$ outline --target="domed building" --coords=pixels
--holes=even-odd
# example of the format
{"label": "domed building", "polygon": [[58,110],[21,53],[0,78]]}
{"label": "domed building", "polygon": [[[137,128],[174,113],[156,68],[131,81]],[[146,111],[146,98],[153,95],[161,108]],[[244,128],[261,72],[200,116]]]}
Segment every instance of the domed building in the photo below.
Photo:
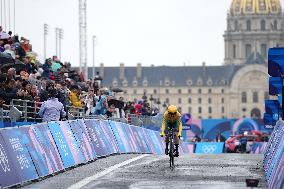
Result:
{"label": "domed building", "polygon": [[100,72],[104,86],[121,87],[125,92],[121,95],[127,100],[140,99],[144,95],[153,97],[150,103],[160,107],[163,112],[162,104],[176,104],[183,114],[190,112],[194,118],[210,119],[211,118],[237,118],[244,117],[261,118],[264,112],[264,100],[269,98],[268,92],[267,53],[269,48],[283,45],[284,19],[280,2],[279,0],[233,0],[227,16],[227,28],[224,35],[225,49],[224,65],[220,66],[206,66],[204,62],[202,66],[180,66],[176,67],[172,66],[144,67],[139,63],[134,67],[125,67],[122,62],[119,67],[105,67],[101,63]]}

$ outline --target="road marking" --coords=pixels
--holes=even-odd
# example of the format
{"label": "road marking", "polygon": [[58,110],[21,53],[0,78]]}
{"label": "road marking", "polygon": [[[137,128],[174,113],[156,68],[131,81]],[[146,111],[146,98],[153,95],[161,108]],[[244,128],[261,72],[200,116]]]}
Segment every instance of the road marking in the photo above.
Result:
{"label": "road marking", "polygon": [[146,155],[142,155],[135,158],[130,159],[123,162],[110,167],[105,170],[94,175],[86,178],[74,184],[67,188],[70,189],[77,189],[81,188],[86,185],[92,181],[93,181],[101,177],[106,175],[115,170],[121,167],[126,165],[143,158],[149,155],[147,155],[146,153]]}

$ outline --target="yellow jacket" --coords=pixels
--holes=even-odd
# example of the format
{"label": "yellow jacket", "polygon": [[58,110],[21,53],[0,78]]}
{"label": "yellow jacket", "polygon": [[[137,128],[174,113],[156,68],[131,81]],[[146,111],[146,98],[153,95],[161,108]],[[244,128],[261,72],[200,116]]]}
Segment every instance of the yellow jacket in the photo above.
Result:
{"label": "yellow jacket", "polygon": [[71,91],[69,96],[71,103],[71,105],[77,107],[81,107],[81,103],[76,93],[75,93]]}
{"label": "yellow jacket", "polygon": [[181,136],[182,130],[182,126],[181,115],[178,111],[176,115],[176,116],[172,118],[168,115],[168,111],[167,111],[164,113],[162,125],[161,135],[164,135],[164,133],[166,126],[167,122],[173,122],[178,121],[179,126],[178,127],[178,136]]}

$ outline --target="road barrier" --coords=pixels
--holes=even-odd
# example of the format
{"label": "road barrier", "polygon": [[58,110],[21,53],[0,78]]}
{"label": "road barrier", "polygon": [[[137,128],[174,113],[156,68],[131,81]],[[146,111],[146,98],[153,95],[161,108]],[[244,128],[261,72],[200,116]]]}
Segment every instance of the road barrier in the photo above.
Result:
{"label": "road barrier", "polygon": [[263,163],[265,172],[266,179],[268,184],[268,189],[283,189],[284,187],[284,136],[283,138],[284,130],[284,122],[279,120],[274,128],[274,129],[270,139],[267,145],[264,155],[264,159]]}
{"label": "road barrier", "polygon": [[[69,168],[94,161],[98,158],[108,156],[113,154],[130,153],[141,153],[164,154],[165,145],[158,132],[140,127],[133,126],[125,123],[106,120],[85,119],[87,120],[74,120],[34,124],[29,126],[5,128],[0,130],[0,188],[4,188],[22,184],[30,181],[39,179],[55,173],[67,170]],[[192,144],[181,143],[180,148],[181,153],[189,153],[193,152],[193,148]]]}

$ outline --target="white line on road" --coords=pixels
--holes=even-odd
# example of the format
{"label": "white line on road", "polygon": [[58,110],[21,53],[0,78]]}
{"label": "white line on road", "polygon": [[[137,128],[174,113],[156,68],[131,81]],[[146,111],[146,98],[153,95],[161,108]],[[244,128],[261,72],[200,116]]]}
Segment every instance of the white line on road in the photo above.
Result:
{"label": "white line on road", "polygon": [[86,178],[74,184],[67,188],[70,189],[78,189],[97,179],[108,174],[113,171],[121,167],[126,165],[143,158],[149,155],[147,155],[146,153],[146,155],[142,155],[135,158],[130,159],[121,163],[120,163],[108,168],[107,169],[92,176]]}

